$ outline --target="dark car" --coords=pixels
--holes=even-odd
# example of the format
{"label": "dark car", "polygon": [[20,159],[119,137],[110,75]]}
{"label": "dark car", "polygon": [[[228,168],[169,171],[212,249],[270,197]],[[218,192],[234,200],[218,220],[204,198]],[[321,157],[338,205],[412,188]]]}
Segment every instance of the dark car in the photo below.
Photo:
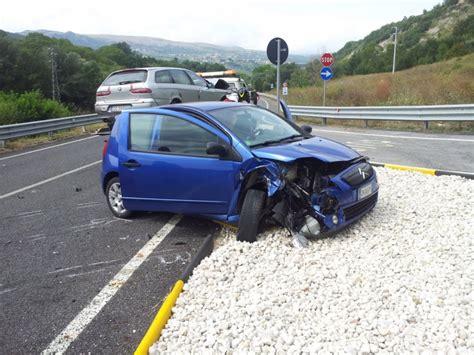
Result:
{"label": "dark car", "polygon": [[118,118],[104,152],[101,181],[110,209],[115,216],[122,218],[130,217],[133,211],[164,211],[201,216],[238,225],[237,240],[254,242],[261,220],[276,222],[287,228],[297,238],[321,235],[339,230],[354,222],[371,210],[376,204],[378,192],[376,173],[365,157],[346,146],[336,142],[311,135],[311,127],[300,127],[262,108],[242,103],[214,102],[173,105],[123,112]]}

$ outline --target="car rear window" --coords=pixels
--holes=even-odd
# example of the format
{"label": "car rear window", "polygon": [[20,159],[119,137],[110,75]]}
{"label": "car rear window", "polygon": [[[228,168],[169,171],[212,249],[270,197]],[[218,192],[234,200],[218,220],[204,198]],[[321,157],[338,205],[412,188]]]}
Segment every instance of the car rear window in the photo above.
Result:
{"label": "car rear window", "polygon": [[147,70],[131,70],[129,71],[125,71],[114,73],[105,80],[102,85],[112,86],[113,85],[123,85],[127,84],[145,82],[147,78]]}

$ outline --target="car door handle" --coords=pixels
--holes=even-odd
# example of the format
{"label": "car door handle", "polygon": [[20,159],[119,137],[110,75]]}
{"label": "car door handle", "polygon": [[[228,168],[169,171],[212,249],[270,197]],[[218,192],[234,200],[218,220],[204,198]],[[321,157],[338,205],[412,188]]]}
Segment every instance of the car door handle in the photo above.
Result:
{"label": "car door handle", "polygon": [[124,166],[128,168],[137,168],[141,167],[141,164],[134,160],[131,160],[127,161],[121,164]]}

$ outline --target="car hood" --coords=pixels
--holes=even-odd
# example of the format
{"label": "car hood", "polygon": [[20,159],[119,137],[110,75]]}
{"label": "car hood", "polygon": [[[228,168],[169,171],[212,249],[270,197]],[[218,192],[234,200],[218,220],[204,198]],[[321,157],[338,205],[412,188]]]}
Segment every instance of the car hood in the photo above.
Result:
{"label": "car hood", "polygon": [[276,160],[283,162],[291,162],[297,159],[304,158],[316,158],[323,162],[330,163],[340,161],[346,161],[361,157],[358,153],[352,149],[344,145],[331,140],[326,139],[319,137],[314,137],[312,138],[295,142],[252,149],[253,154],[260,158]]}

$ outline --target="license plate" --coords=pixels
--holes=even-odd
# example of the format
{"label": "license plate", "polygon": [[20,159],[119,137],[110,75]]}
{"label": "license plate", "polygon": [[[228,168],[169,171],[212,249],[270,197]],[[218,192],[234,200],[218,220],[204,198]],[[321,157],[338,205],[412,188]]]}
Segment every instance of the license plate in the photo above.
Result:
{"label": "license plate", "polygon": [[114,105],[116,106],[111,106],[109,109],[110,112],[118,112],[124,110],[130,109],[131,107],[131,105]]}
{"label": "license plate", "polygon": [[372,193],[372,185],[371,183],[369,184],[364,186],[360,188],[359,189],[358,194],[359,198],[358,199],[360,200],[368,196]]}

